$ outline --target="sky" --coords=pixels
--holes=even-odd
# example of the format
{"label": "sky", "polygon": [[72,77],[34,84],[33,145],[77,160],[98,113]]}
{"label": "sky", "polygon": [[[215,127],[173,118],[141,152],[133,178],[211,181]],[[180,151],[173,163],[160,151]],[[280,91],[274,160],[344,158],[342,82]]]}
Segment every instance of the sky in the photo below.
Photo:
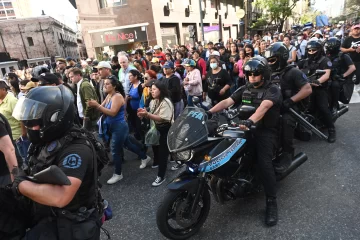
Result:
{"label": "sky", "polygon": [[52,17],[68,26],[69,27],[75,30],[77,30],[76,22],[78,14],[77,10],[72,6],[68,0],[30,0],[31,2],[32,9],[34,16],[39,16],[42,14],[42,10],[44,10],[45,14]]}

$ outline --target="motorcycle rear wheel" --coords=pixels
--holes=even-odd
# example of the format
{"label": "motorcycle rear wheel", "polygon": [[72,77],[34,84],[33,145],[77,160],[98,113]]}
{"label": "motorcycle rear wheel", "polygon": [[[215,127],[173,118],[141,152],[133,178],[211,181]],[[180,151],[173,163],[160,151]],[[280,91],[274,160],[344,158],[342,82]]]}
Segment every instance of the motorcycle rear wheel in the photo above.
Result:
{"label": "motorcycle rear wheel", "polygon": [[[207,218],[210,208],[211,201],[209,191],[205,188],[201,195],[194,214],[189,213],[194,199],[194,195],[189,195],[188,191],[184,190],[174,191],[168,191],[165,196],[163,200],[160,204],[157,211],[157,224],[158,228],[162,234],[166,237],[170,239],[177,240],[182,240],[187,239],[196,234],[200,229],[204,223]],[[191,199],[190,201],[186,200],[189,198]],[[175,223],[176,227],[171,223]]]}

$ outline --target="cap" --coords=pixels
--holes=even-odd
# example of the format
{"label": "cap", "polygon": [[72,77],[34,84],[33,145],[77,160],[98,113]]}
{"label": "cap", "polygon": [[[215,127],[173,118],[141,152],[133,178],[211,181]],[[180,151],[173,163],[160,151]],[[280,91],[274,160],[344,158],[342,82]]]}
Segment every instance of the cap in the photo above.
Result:
{"label": "cap", "polygon": [[159,45],[156,45],[152,48],[155,50],[157,50],[161,48]]}
{"label": "cap", "polygon": [[220,53],[218,51],[214,51],[210,54],[213,56],[219,56],[220,58]]}
{"label": "cap", "polygon": [[157,57],[153,57],[151,61],[151,63],[159,63],[159,59]]}
{"label": "cap", "polygon": [[41,86],[46,85],[51,85],[53,84],[58,85],[60,84],[59,80],[57,76],[51,73],[43,73],[38,76],[40,77],[32,78],[31,77],[31,81],[35,82],[39,82],[40,87]]}
{"label": "cap", "polygon": [[145,85],[146,87],[150,87],[158,80],[152,80],[148,81]]}
{"label": "cap", "polygon": [[105,68],[112,69],[110,64],[109,63],[105,61],[100,61],[102,62],[99,62],[95,68],[99,68],[97,69],[101,68]]}
{"label": "cap", "polygon": [[21,88],[21,90],[29,90],[36,87],[36,84],[32,81],[31,81],[27,83],[26,86]]}
{"label": "cap", "polygon": [[66,60],[68,62],[72,60],[74,60],[70,57],[67,57]]}
{"label": "cap", "polygon": [[196,66],[196,62],[194,60],[190,59],[186,59],[186,61],[185,59],[183,64],[184,66],[188,66],[195,67]]}
{"label": "cap", "polygon": [[131,55],[134,55],[136,52],[134,49],[131,53]]}
{"label": "cap", "polygon": [[66,60],[63,58],[59,58],[57,59],[56,60],[57,63],[58,61],[66,64]]}
{"label": "cap", "polygon": [[337,26],[338,28],[342,26],[341,24],[337,24]]}
{"label": "cap", "polygon": [[85,62],[91,62],[93,61],[89,58],[85,60],[87,61]]}
{"label": "cap", "polygon": [[169,68],[173,69],[174,67],[174,66],[173,62],[169,61],[168,61],[161,67],[164,68],[169,69]]}
{"label": "cap", "polygon": [[358,28],[360,28],[360,24],[355,24],[357,25],[352,26],[351,30],[352,28],[352,30]]}

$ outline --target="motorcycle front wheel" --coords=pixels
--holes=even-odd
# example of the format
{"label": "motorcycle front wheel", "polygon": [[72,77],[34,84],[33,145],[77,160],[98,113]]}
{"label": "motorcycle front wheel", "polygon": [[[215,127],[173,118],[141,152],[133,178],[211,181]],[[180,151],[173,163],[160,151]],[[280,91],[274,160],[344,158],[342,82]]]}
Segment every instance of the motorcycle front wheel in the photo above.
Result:
{"label": "motorcycle front wheel", "polygon": [[209,191],[205,188],[201,195],[193,213],[191,213],[191,208],[196,194],[190,194],[187,190],[171,191],[167,192],[157,211],[157,225],[161,233],[166,237],[170,239],[176,240],[180,240],[187,239],[196,234],[200,229],[204,223],[208,215],[210,208],[210,196]]}

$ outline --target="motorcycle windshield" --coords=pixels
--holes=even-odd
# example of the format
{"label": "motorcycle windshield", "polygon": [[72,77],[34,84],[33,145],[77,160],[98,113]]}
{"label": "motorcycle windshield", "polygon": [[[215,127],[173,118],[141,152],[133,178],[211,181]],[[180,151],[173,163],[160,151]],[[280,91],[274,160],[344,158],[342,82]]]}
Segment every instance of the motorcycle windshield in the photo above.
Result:
{"label": "motorcycle windshield", "polygon": [[171,127],[168,133],[168,139],[167,137],[168,147],[170,152],[178,152],[186,149],[190,147],[195,146],[204,142],[208,140],[208,130],[206,124],[207,116],[204,110],[200,108],[191,107],[187,107],[177,119]]}

